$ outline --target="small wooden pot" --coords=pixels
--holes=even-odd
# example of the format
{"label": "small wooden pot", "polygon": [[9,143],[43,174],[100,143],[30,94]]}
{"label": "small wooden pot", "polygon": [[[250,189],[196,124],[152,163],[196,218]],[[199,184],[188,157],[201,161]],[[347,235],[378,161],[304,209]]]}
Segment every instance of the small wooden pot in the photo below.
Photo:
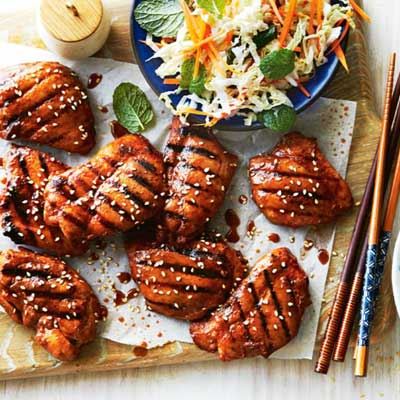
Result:
{"label": "small wooden pot", "polygon": [[67,59],[80,59],[91,56],[99,50],[104,44],[109,34],[111,25],[109,16],[103,5],[101,0],[40,0],[37,11],[37,23],[39,34],[49,50]]}

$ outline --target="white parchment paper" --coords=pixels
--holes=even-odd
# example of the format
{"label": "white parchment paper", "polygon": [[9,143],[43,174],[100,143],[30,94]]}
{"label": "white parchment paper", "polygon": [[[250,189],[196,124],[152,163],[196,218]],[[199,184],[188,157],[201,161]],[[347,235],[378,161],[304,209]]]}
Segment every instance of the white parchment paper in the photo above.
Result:
{"label": "white parchment paper", "polygon": [[[319,249],[326,249],[331,254],[335,229],[332,224],[316,230],[300,229],[295,230],[273,225],[262,215],[251,200],[247,174],[247,164],[249,157],[272,148],[281,136],[265,130],[248,132],[217,132],[218,137],[225,146],[240,157],[240,164],[222,208],[212,223],[212,227],[225,234],[228,229],[224,217],[225,210],[230,208],[236,211],[241,221],[238,229],[241,240],[233,246],[242,251],[251,264],[275,247],[286,246],[297,256],[301,265],[309,275],[312,304],[307,310],[299,334],[295,340],[272,356],[279,358],[311,358],[313,350],[328,264],[321,264],[317,256]],[[139,346],[156,347],[175,340],[191,342],[187,323],[167,318],[147,310],[142,296],[133,297],[120,306],[113,305],[116,295],[124,297],[135,287],[134,282],[121,283],[117,274],[130,271],[120,236],[105,240],[104,245],[93,246],[88,255],[68,260],[89,282],[109,311],[108,320],[100,326],[100,335],[114,341]],[[12,44],[0,44],[0,67],[17,63],[44,60],[58,60],[74,69],[80,76],[83,82],[87,82],[89,75],[95,72],[104,75],[101,83],[95,88],[87,91],[96,118],[97,145],[89,157],[95,154],[98,149],[113,139],[110,133],[109,122],[115,119],[112,109],[112,95],[115,88],[121,82],[132,82],[144,90],[152,104],[156,115],[155,123],[144,133],[157,148],[162,149],[166,138],[171,117],[170,113],[158,99],[148,86],[136,65],[105,59],[91,58],[77,62],[64,60],[46,51]],[[321,98],[298,118],[295,128],[306,135],[317,137],[319,145],[333,166],[345,176],[356,112],[356,103],[347,101]],[[64,152],[42,147],[70,165],[76,165],[89,159],[78,155],[69,155]],[[16,246],[8,239],[0,234],[0,250]],[[277,233],[281,240],[276,244],[267,238],[270,233]],[[247,224],[254,220],[255,235],[247,234]],[[0,140],[0,155],[7,151],[8,143]],[[308,250],[304,250],[304,239],[313,241],[314,246]],[[248,198],[246,205],[238,201],[241,194]],[[98,107],[106,107],[108,112],[102,113]]]}

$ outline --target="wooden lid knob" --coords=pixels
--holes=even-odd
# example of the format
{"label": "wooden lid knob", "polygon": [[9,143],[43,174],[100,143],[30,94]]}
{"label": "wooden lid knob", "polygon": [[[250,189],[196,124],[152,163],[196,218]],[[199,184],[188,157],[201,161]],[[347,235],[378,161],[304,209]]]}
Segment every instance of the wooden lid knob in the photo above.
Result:
{"label": "wooden lid knob", "polygon": [[40,18],[44,28],[56,39],[66,42],[74,42],[83,40],[95,32],[101,23],[103,12],[103,6],[101,0],[42,0],[40,4]]}

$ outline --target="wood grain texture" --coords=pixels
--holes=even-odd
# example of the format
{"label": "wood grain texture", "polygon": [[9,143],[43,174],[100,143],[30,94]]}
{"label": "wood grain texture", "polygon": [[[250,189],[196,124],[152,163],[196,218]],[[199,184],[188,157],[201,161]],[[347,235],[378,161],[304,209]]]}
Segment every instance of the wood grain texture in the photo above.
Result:
{"label": "wood grain texture", "polygon": [[[1,379],[43,375],[51,375],[74,372],[116,369],[204,360],[214,358],[190,345],[172,344],[160,349],[151,350],[145,358],[136,358],[132,351],[132,347],[121,345],[100,339],[86,349],[81,357],[77,362],[66,364],[54,363],[43,350],[34,345],[30,347],[32,334],[24,328],[11,323],[6,316],[0,316],[0,336],[7,339],[0,344],[0,363]],[[360,200],[375,150],[379,133],[380,121],[375,111],[373,92],[366,55],[366,44],[361,30],[357,29],[351,36],[348,51],[348,61],[351,68],[351,75],[347,75],[341,68],[324,95],[328,97],[339,98],[358,101],[357,118],[349,164],[348,179],[356,201]],[[109,2],[114,19],[110,36],[106,45],[99,55],[125,61],[132,61],[133,57],[130,47],[128,22],[130,5],[128,1],[117,0]],[[353,226],[356,210],[340,219],[338,229],[334,248],[338,255],[332,258],[318,333],[320,337],[327,319],[328,314]],[[33,21],[32,11],[26,10],[17,18],[4,16],[0,21],[0,30],[9,29],[11,41],[31,44],[40,47],[42,44],[30,27],[29,21]],[[374,338],[382,338],[395,319],[392,296],[382,296],[377,313],[380,317],[374,330]],[[384,292],[388,292],[390,275],[388,268],[384,278]]]}
{"label": "wood grain texture", "polygon": [[40,17],[46,30],[56,39],[67,42],[74,42],[83,40],[92,34],[99,27],[103,14],[103,8],[101,0],[76,0],[72,1],[58,0],[41,0],[40,5]]}

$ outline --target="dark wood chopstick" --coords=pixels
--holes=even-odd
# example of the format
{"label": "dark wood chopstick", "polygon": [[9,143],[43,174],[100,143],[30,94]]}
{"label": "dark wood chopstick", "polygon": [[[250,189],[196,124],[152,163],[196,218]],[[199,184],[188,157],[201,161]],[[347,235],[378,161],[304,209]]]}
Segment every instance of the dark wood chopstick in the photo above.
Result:
{"label": "dark wood chopstick", "polygon": [[361,305],[361,316],[357,346],[356,347],[356,353],[355,376],[366,376],[368,363],[368,355],[370,328],[372,321],[376,281],[379,277],[379,268],[377,263],[378,259],[380,236],[380,227],[384,187],[385,162],[389,131],[390,127],[390,115],[394,73],[396,57],[394,52],[390,58],[386,88],[383,122],[378,155],[374,190],[370,222],[370,226],[368,234],[368,244],[365,275],[364,273],[363,294]]}
{"label": "dark wood chopstick", "polygon": [[[345,309],[337,341],[334,348],[333,359],[335,361],[344,362],[347,351],[361,295],[362,284],[365,271],[365,265],[368,242],[368,236],[366,235],[362,246],[348,300]],[[399,146],[400,136],[400,75],[399,73],[392,99],[391,111],[390,115],[394,122],[392,127],[387,155],[387,161],[385,171],[385,187],[387,186],[390,176],[390,170],[395,157],[396,152]],[[374,176],[376,169],[376,156],[371,170],[370,177]],[[366,191],[369,189],[367,183]],[[369,179],[368,183],[373,181]]]}
{"label": "dark wood chopstick", "polygon": [[[334,299],[325,332],[319,355],[315,368],[315,372],[326,374],[328,371],[333,351],[340,351],[336,356],[338,361],[344,360],[344,355],[347,349],[351,328],[353,325],[358,302],[360,297],[365,265],[365,257],[362,263],[359,262],[356,270],[356,258],[358,254],[359,245],[365,232],[365,221],[367,221],[372,198],[375,176],[378,149],[377,149],[365,189],[356,218],[348,251]],[[399,141],[399,137],[395,133],[400,130],[400,112],[398,112],[390,137],[388,160],[389,166],[394,158]],[[345,307],[349,308],[351,304],[353,307],[348,312],[352,317],[347,319],[347,326],[350,333],[345,332],[346,338],[342,332],[341,346],[336,345],[342,321],[344,321]],[[396,112],[396,105],[400,97],[400,74],[399,74],[393,96],[393,101],[390,113],[392,119]],[[366,237],[365,244],[362,248],[359,261],[366,255],[367,241]],[[357,280],[353,280],[356,271],[362,271]]]}

